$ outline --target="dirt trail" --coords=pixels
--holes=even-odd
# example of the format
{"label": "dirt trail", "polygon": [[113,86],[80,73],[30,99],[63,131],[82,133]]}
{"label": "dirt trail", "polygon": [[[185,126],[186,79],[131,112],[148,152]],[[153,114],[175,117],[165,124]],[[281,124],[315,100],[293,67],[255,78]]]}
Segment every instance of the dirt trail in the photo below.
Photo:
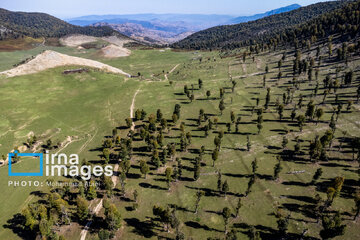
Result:
{"label": "dirt trail", "polygon": [[[111,178],[112,182],[113,182],[114,188],[116,187],[118,178],[118,177],[119,176],[114,174]],[[119,164],[116,164],[113,171],[114,171],[114,173],[118,171],[119,167]]]}
{"label": "dirt trail", "polygon": [[95,132],[91,137],[91,138],[88,139],[81,147],[78,153],[78,154],[82,152],[87,146],[94,138],[97,134],[98,130],[98,127],[97,129],[96,127]]}
{"label": "dirt trail", "polygon": [[67,136],[67,138],[61,143],[61,147],[60,148],[56,153],[57,154],[63,150],[69,145],[73,142],[81,140],[77,137]]}
{"label": "dirt trail", "polygon": [[42,53],[38,55],[30,61],[15,68],[6,71],[0,72],[0,75],[5,75],[8,77],[12,77],[22,75],[31,74],[43,71],[52,68],[69,65],[77,65],[84,66],[101,69],[102,70],[108,72],[125,75],[129,78],[131,75],[119,69],[103,63],[94,60],[84,59],[86,58],[75,57],[59,53],[54,51],[47,50]]}
{"label": "dirt trail", "polygon": [[165,76],[165,80],[168,81],[168,75],[169,74],[171,74],[174,70],[175,72],[175,69],[181,64],[178,64],[174,66],[169,72],[167,75],[166,73]]}
{"label": "dirt trail", "polygon": [[[86,236],[92,223],[92,220],[90,220],[81,232],[80,236],[80,240],[85,240],[86,238]],[[131,106],[130,107],[130,118],[134,118],[135,99],[140,90],[140,87],[135,93],[133,97]],[[113,170],[114,172],[114,174],[111,179],[113,183],[113,188],[115,188],[117,184],[118,177],[119,176],[115,175],[115,172],[117,172],[119,168],[119,164],[116,164]],[[99,213],[102,208],[102,204],[103,200],[101,198],[101,200],[93,210],[93,214],[95,215]],[[135,125],[133,122],[132,125],[131,129],[133,130],[135,129]]]}
{"label": "dirt trail", "polygon": [[[133,97],[132,102],[130,109],[130,118],[134,118],[134,114],[135,102],[136,95],[139,93],[140,89],[140,87],[135,93]],[[134,132],[135,128],[135,123],[132,123],[131,130],[133,130]]]}
{"label": "dirt trail", "polygon": [[[85,240],[89,229],[91,224],[92,224],[92,220],[88,221],[85,227],[81,232],[80,236],[80,240]],[[101,199],[101,200],[93,210],[92,214],[93,213],[95,215],[99,213],[102,208],[103,199]]]}

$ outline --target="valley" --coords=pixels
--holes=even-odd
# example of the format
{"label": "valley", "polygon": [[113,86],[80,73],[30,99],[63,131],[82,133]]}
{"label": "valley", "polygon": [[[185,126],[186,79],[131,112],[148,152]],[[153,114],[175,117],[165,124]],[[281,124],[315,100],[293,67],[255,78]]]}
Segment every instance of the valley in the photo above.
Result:
{"label": "valley", "polygon": [[[58,240],[113,239],[226,239],[276,240],[281,239],[359,239],[360,199],[359,177],[360,145],[360,37],[358,32],[360,1],[346,3],[328,2],[263,18],[255,22],[229,26],[221,26],[196,33],[169,46],[147,44],[103,27],[86,29],[95,34],[85,34],[84,30],[65,25],[68,32],[60,36],[37,36],[11,24],[13,33],[23,34],[21,38],[0,40],[0,156],[0,201],[0,239],[54,239]],[[8,176],[8,153],[16,150],[22,153],[79,154],[81,166],[113,166],[113,176],[92,176],[88,181],[78,177],[53,176],[31,177]],[[24,172],[38,168],[37,158],[20,157],[12,162],[15,172]],[[269,29],[268,34],[257,36],[256,40],[240,35],[250,29]],[[9,181],[39,181],[41,185],[24,187],[9,185]],[[272,22],[282,29],[281,33],[268,27]],[[305,11],[310,15],[301,21],[297,17]],[[330,10],[325,14],[318,11],[324,5]],[[65,184],[60,186],[47,183]]]}

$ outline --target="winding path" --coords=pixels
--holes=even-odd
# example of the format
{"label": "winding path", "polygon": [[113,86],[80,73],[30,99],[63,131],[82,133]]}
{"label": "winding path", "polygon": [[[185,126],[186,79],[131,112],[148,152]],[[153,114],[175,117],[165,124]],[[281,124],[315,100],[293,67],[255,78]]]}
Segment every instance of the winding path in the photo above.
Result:
{"label": "winding path", "polygon": [[[132,103],[130,107],[130,118],[132,118],[133,120],[134,116],[135,100],[136,97],[140,90],[140,87],[135,93],[132,99]],[[132,122],[131,130],[135,131],[133,130],[135,130],[135,124],[136,123]]]}
{"label": "winding path", "polygon": [[[92,224],[92,220],[88,221],[85,227],[81,232],[80,236],[80,240],[85,240],[89,229],[91,224]],[[92,214],[98,214],[102,207],[103,199],[101,199],[101,200],[96,206],[93,210]]]}
{"label": "winding path", "polygon": [[[80,236],[80,240],[85,240],[88,232],[92,223],[92,220],[88,221],[84,228],[81,232]],[[134,114],[135,102],[136,97],[140,90],[140,87],[134,94],[133,98],[132,99],[132,103],[130,107],[130,118],[134,118]],[[116,164],[114,167],[114,174],[111,178],[111,179],[113,183],[113,188],[115,188],[117,184],[118,176],[117,174],[116,174],[119,168],[119,164]],[[97,215],[100,211],[102,208],[103,199],[100,200],[100,201],[95,207],[92,211],[93,216],[94,215]],[[135,128],[135,123],[132,123],[131,130],[134,130]]]}
{"label": "winding path", "polygon": [[169,72],[170,73],[165,74],[165,80],[168,81],[168,74],[171,74],[174,70],[175,72],[175,69],[181,64],[178,64],[174,66]]}

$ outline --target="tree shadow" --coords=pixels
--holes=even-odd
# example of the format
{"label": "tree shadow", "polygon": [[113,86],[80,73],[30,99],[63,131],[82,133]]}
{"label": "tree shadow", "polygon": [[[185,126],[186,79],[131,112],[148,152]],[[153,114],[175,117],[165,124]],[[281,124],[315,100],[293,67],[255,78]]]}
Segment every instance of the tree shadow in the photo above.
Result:
{"label": "tree shadow", "polygon": [[24,229],[25,223],[26,221],[24,216],[19,213],[18,213],[14,215],[13,216],[11,219],[7,220],[6,224],[3,225],[4,228],[6,228],[10,229],[17,235],[22,239],[28,240],[35,239],[36,236],[31,232],[27,231]]}
{"label": "tree shadow", "polygon": [[304,196],[288,195],[280,195],[283,197],[296,200],[299,201],[301,201],[312,204],[316,204],[316,200],[313,198],[308,196]]}
{"label": "tree shadow", "polygon": [[147,238],[151,238],[158,235],[151,229],[153,228],[153,224],[151,222],[147,221],[140,221],[139,219],[135,218],[125,218],[124,220],[127,224],[127,225],[132,227],[135,228],[131,231],[143,237]]}
{"label": "tree shadow", "polygon": [[140,186],[144,188],[147,188],[161,190],[166,190],[166,191],[169,189],[165,188],[155,185],[147,183],[139,183],[139,187]]}
{"label": "tree shadow", "polygon": [[305,183],[297,181],[289,181],[285,182],[282,182],[283,186],[284,185],[300,186],[305,187],[309,186],[309,183]]}
{"label": "tree shadow", "polygon": [[197,229],[202,229],[206,231],[211,231],[220,232],[224,232],[217,229],[211,228],[204,224],[201,224],[197,222],[193,221],[188,221],[184,223],[186,226]]}
{"label": "tree shadow", "polygon": [[173,208],[177,210],[179,210],[185,212],[193,213],[195,212],[191,210],[184,207],[182,207],[176,204],[169,204],[169,207]]}

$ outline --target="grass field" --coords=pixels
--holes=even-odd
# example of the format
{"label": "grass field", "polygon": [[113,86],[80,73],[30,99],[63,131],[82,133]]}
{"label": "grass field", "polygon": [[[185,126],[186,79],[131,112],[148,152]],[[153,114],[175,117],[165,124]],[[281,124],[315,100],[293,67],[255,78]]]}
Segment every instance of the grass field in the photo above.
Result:
{"label": "grass field", "polygon": [[[130,210],[132,202],[122,200],[117,193],[111,200],[119,207],[123,221],[122,227],[115,235],[122,239],[156,239],[160,236],[174,239],[174,231],[164,233],[161,226],[152,225],[152,207],[157,204],[165,207],[169,204],[177,205],[177,215],[181,222],[180,229],[188,237],[199,239],[224,236],[224,225],[221,213],[224,206],[234,210],[240,196],[243,204],[238,217],[230,220],[230,229],[236,229],[239,239],[245,239],[251,226],[261,233],[263,239],[270,239],[277,229],[274,213],[277,208],[290,215],[289,231],[293,239],[297,239],[304,230],[309,229],[306,236],[318,239],[322,223],[317,223],[310,211],[316,192],[326,199],[326,185],[339,175],[346,178],[342,192],[330,209],[340,211],[347,226],[345,235],[336,239],[359,239],[359,221],[353,221],[352,212],[354,202],[351,196],[358,187],[358,163],[352,160],[352,154],[347,147],[345,151],[338,151],[337,146],[344,130],[351,136],[360,136],[359,105],[354,105],[351,111],[342,113],[337,123],[336,138],[329,153],[329,162],[310,163],[304,159],[292,159],[283,161],[283,168],[278,181],[271,180],[277,155],[282,151],[281,145],[284,135],[289,139],[288,149],[294,149],[296,135],[300,137],[303,154],[307,150],[309,143],[316,135],[322,136],[328,127],[332,112],[333,94],[329,94],[326,104],[322,105],[326,112],[317,126],[314,122],[307,122],[302,133],[289,116],[301,93],[306,99],[300,112],[304,112],[315,82],[304,82],[294,96],[294,103],[285,106],[284,118],[281,122],[274,107],[277,98],[282,102],[282,96],[291,81],[292,52],[283,64],[284,77],[277,82],[277,62],[282,56],[282,52],[258,54],[254,63],[250,58],[244,63],[237,57],[220,58],[218,52],[174,52],[170,50],[133,50],[129,57],[114,59],[103,59],[93,50],[76,50],[71,48],[43,46],[29,50],[10,52],[0,52],[0,70],[9,69],[13,65],[46,49],[51,49],[63,53],[97,60],[136,75],[140,71],[142,78],[126,79],[122,76],[92,70],[88,73],[63,75],[62,71],[70,67],[52,69],[36,74],[0,80],[1,89],[5,94],[0,94],[0,154],[5,154],[17,146],[22,146],[31,131],[43,142],[50,138],[55,142],[64,142],[70,135],[72,140],[64,149],[53,150],[69,153],[78,153],[81,158],[97,161],[99,152],[90,150],[100,147],[104,137],[110,135],[114,127],[124,127],[135,92],[139,90],[135,100],[135,108],[145,109],[148,114],[161,110],[165,118],[170,122],[175,104],[181,104],[181,118],[176,126],[165,137],[165,143],[179,142],[179,122],[184,122],[186,131],[192,133],[192,142],[187,152],[178,152],[176,156],[182,158],[184,167],[183,180],[172,183],[168,191],[164,175],[165,167],[151,171],[146,180],[140,175],[139,160],[149,159],[150,152],[134,151],[130,173],[126,186],[126,198],[131,200],[134,189],[139,192],[139,208],[135,211]],[[0,200],[3,204],[0,208],[0,239],[20,239],[19,235],[5,224],[29,202],[39,199],[33,191],[48,192],[48,187],[13,188],[8,186],[7,167],[0,167]],[[261,134],[257,134],[256,113],[251,112],[258,96],[262,107],[265,102],[266,89],[262,85],[264,69],[268,63],[270,69],[267,84],[272,90],[271,106],[263,113],[264,121]],[[198,128],[196,122],[200,108],[212,119],[216,117],[220,120],[218,127],[213,129],[207,138]],[[212,167],[211,152],[214,148],[214,138],[220,129],[225,131],[222,147],[216,166]],[[199,180],[193,181],[193,160],[198,155],[197,151],[202,145],[206,148]],[[248,196],[244,196],[251,173],[251,163],[256,157],[259,163],[258,176],[252,192]],[[64,227],[59,231],[68,239],[78,239],[82,226],[74,223]],[[230,191],[226,198],[217,194],[217,170],[221,170],[223,181],[228,180]],[[226,125],[230,120],[231,111],[242,118],[238,133],[226,133]],[[319,82],[330,72],[334,73],[336,65],[324,62],[320,68]],[[338,94],[354,99],[355,87],[360,83],[357,79],[351,88],[338,89]],[[324,170],[318,185],[307,185],[318,167]],[[193,213],[198,188],[206,193],[201,202],[198,214]],[[226,92],[224,100],[226,108],[221,116],[219,109],[219,90],[223,86]],[[195,100],[191,103],[183,93],[185,83],[190,89],[193,83]],[[35,159],[25,159],[15,165],[18,170],[27,169]],[[97,240],[97,223],[86,237]],[[348,67],[356,70],[360,60],[353,58]],[[251,138],[252,146],[251,151],[246,151],[247,135]],[[229,74],[238,83],[233,94]],[[323,89],[319,89],[319,96],[312,98],[317,103],[321,102]],[[134,141],[134,150],[144,146],[143,141]],[[168,77],[172,84],[165,80],[165,74],[178,65]],[[198,89],[198,78],[203,79],[203,89]],[[206,99],[206,90],[211,90],[210,100]],[[300,174],[286,174],[294,171],[305,171]],[[129,130],[121,130],[121,136],[125,136]],[[172,166],[176,162],[168,162],[167,166]]]}

